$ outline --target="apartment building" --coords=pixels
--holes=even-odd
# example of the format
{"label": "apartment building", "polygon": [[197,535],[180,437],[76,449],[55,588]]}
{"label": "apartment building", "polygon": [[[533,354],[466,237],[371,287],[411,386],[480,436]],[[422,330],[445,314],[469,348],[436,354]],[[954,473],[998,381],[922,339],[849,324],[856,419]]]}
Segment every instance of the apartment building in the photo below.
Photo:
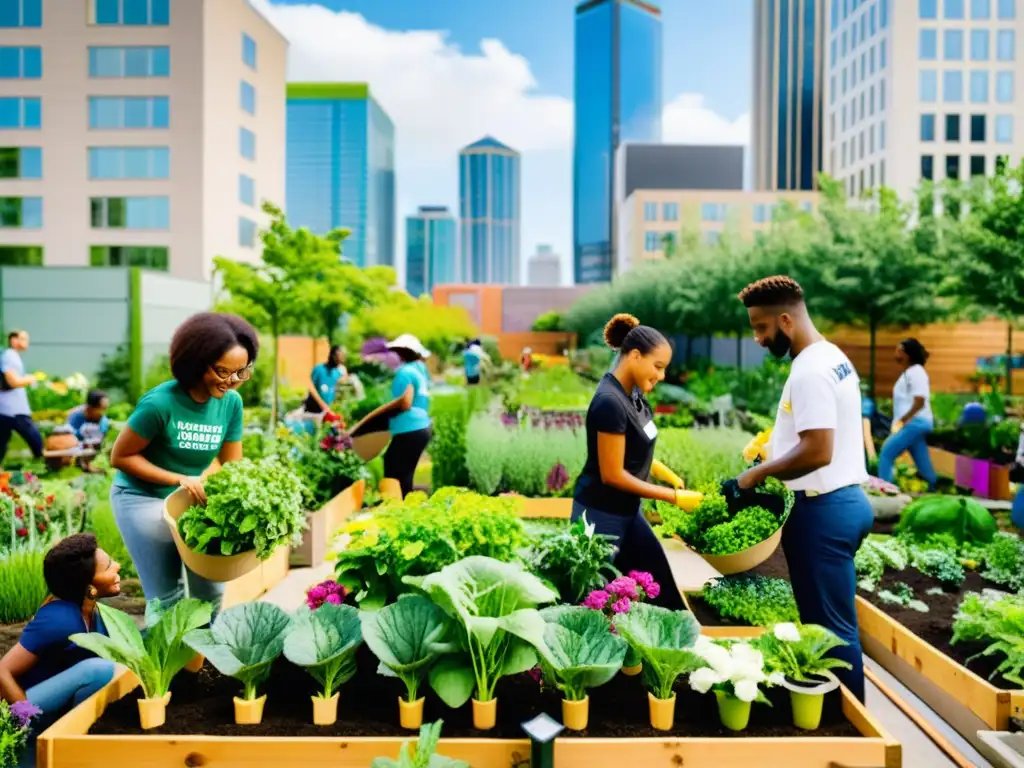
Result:
{"label": "apartment building", "polygon": [[992,175],[1002,164],[1019,162],[1024,146],[1024,99],[1021,89],[1020,41],[1024,33],[1024,9],[1020,0],[828,0],[825,154],[825,170],[845,184],[848,195],[857,196],[883,184],[908,197],[923,180],[966,179],[979,175]]}
{"label": "apartment building", "polygon": [[648,261],[665,258],[673,243],[679,243],[684,232],[696,233],[705,242],[714,244],[727,231],[735,232],[741,237],[750,239],[771,226],[777,206],[785,203],[809,212],[816,210],[819,193],[812,191],[677,190],[653,190],[637,189],[629,196],[619,215],[621,273]]}
{"label": "apartment building", "polygon": [[249,261],[259,256],[257,230],[264,222],[261,200],[284,205],[286,39],[246,0],[3,0],[0,4],[0,265],[91,266],[143,266],[188,279],[209,279],[214,255]]}

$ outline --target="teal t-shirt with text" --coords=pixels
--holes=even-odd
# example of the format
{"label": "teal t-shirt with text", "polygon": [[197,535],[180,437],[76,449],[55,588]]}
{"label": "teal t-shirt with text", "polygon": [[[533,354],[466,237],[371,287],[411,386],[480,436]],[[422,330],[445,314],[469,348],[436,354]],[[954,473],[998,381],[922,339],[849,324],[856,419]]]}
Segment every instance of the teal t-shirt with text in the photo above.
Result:
{"label": "teal t-shirt with text", "polygon": [[431,419],[429,415],[429,380],[420,367],[419,362],[402,365],[396,372],[392,387],[392,398],[401,397],[409,386],[413,386],[414,394],[411,408],[391,418],[389,426],[392,435],[407,433],[421,430],[431,426]]}
{"label": "teal t-shirt with text", "polygon": [[[151,443],[140,454],[156,466],[170,472],[194,477],[202,474],[212,463],[219,453],[223,443],[241,441],[243,433],[243,404],[240,395],[234,390],[228,391],[221,399],[213,398],[204,403],[198,403],[174,380],[156,386],[142,397],[127,422],[127,426]],[[118,470],[115,475],[114,485],[165,499],[177,486],[159,486],[139,479]]]}

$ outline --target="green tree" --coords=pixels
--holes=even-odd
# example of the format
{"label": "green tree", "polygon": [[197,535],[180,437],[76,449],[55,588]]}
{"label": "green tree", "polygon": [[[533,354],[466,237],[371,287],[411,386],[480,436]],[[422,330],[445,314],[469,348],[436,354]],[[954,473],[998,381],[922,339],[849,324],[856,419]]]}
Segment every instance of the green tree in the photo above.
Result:
{"label": "green tree", "polygon": [[1024,197],[1021,192],[1024,181],[1024,160],[1017,167],[988,178],[978,180],[968,187],[960,187],[968,212],[958,226],[950,228],[955,268],[950,279],[951,290],[959,301],[959,305],[975,316],[996,316],[1007,322],[1006,375],[1006,393],[1012,394],[1013,327],[1024,313]]}

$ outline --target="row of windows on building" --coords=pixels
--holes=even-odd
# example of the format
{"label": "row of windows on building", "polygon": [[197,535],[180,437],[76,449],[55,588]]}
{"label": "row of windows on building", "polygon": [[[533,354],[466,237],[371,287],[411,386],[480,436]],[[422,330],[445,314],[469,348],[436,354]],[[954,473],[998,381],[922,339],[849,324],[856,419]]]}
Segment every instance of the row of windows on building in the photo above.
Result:
{"label": "row of windows on building", "polygon": [[[162,246],[89,246],[89,265],[96,267],[118,267],[135,266],[166,271],[169,267],[169,248]],[[42,246],[20,245],[0,245],[0,266],[44,266],[44,250]]]}
{"label": "row of windows on building", "polygon": [[[880,112],[886,110],[886,92],[885,81],[880,81],[877,86],[873,85],[866,91],[861,92],[860,96],[852,98],[849,103],[843,105],[840,111],[841,119],[841,131],[845,132],[848,128],[854,128],[858,122],[875,115],[876,109]],[[830,127],[832,135],[836,136],[835,124],[836,114],[834,110],[830,115]]]}
{"label": "row of windows on building", "polygon": [[[964,104],[964,73],[958,70],[942,72],[942,103]],[[968,78],[970,103],[985,104],[990,102],[990,73],[986,71],[971,71]],[[919,75],[919,102],[926,103],[939,103],[939,79],[937,70],[920,70]],[[996,80],[996,103],[1011,103],[1014,86],[1013,73],[998,72]]]}
{"label": "row of windows on building", "polygon": [[946,20],[965,20],[969,11],[970,20],[985,21],[993,19],[993,6],[995,6],[995,17],[998,20],[1008,21],[1016,19],[1016,0],[940,0],[918,0],[918,18],[922,20],[937,20],[940,16],[940,4],[941,6],[941,17]]}
{"label": "row of windows on building", "polygon": [[[876,151],[880,152],[886,149],[886,124],[884,120],[876,124],[868,126],[858,134],[840,142],[840,165],[837,167],[841,169],[873,155]],[[836,169],[836,151],[833,147],[831,151],[831,168]]]}
{"label": "row of windows on building", "polygon": [[[968,130],[962,132],[963,116],[959,114],[947,114],[942,121],[944,125],[943,137],[946,142],[959,142],[968,136],[971,143],[982,143],[989,140],[989,117],[984,114],[974,114],[967,116]],[[995,117],[993,134],[997,143],[1012,143],[1013,120],[1011,115],[999,115]],[[937,127],[938,119],[936,114],[921,114],[919,137],[922,142],[933,142],[937,140]]]}
{"label": "row of windows on building", "polygon": [[[170,0],[89,0],[87,21],[91,24],[103,25],[146,26],[167,26],[170,22]],[[43,0],[3,0],[0,4],[0,28],[37,28],[43,26]]]}
{"label": "row of windows on building", "polygon": [[[984,176],[988,174],[988,158],[984,155],[969,155],[966,164],[962,162],[964,158],[958,154],[949,154],[939,158],[940,161],[944,160],[945,174],[943,178],[951,180],[963,180],[963,167],[967,169],[969,177]],[[936,155],[926,154],[920,156],[920,179],[925,180],[935,180]],[[1005,169],[1009,158],[1004,155],[996,156],[993,166],[992,173],[998,173]]]}
{"label": "row of windows on building", "polygon": [[[668,222],[674,222],[679,220],[679,203],[660,203],[661,216],[659,220],[659,204],[655,202],[644,202],[644,221],[649,222],[663,221]],[[728,219],[735,206],[725,203],[702,203],[701,208],[701,220],[705,222],[722,222]],[[776,203],[756,203],[751,206],[753,223],[763,223],[771,221],[776,207]],[[811,204],[806,202],[800,205],[805,210],[811,210]]]}
{"label": "row of windows on building", "polygon": [[834,36],[831,45],[833,67],[838,60],[837,55],[837,44],[841,45],[842,57],[857,49],[858,45],[870,40],[880,31],[888,27],[889,15],[888,0],[867,1],[863,0],[832,0],[831,13],[831,32],[836,32],[840,25],[840,3],[842,7],[842,21],[846,21],[851,15],[855,15],[862,6],[866,6],[860,16],[840,35]]}
{"label": "row of windows on building", "polygon": [[[830,77],[830,104],[834,104],[839,95],[845,96],[848,91],[856,87],[858,82],[862,83],[879,72],[884,71],[887,65],[887,41],[883,39],[878,44],[865,51],[861,54],[858,78],[858,63],[855,59],[848,67],[844,67],[840,74],[841,90],[837,88],[837,77],[834,73]],[[876,49],[878,54],[876,59]]]}
{"label": "row of windows on building", "polygon": [[[964,29],[947,29],[942,32],[942,60],[947,61],[963,61],[968,53],[971,61],[992,61],[991,32],[987,29],[971,29],[969,38],[965,38]],[[918,50],[918,59],[924,61],[935,61],[939,60],[939,34],[937,29],[926,28],[919,31]],[[1000,61],[1014,61],[1016,44],[1015,29],[1002,29],[995,32],[995,60]],[[969,51],[965,51],[965,39],[969,39]]]}

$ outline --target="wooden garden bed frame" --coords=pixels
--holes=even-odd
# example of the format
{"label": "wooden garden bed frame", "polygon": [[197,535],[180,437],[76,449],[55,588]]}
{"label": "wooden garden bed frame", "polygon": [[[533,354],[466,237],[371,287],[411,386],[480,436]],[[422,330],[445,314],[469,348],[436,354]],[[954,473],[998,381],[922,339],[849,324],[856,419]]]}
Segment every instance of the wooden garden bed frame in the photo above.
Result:
{"label": "wooden garden bed frame", "polygon": [[1010,717],[1024,717],[1024,690],[1005,690],[997,687],[923,640],[900,623],[862,597],[857,595],[857,610],[861,641],[864,652],[877,662],[924,701],[977,749],[984,750],[977,735],[979,730],[1008,730]]}
{"label": "wooden garden bed frame", "polygon": [[[758,637],[766,631],[765,627],[721,625],[719,626],[713,626],[701,625],[702,634],[712,637],[721,637],[754,638]],[[683,591],[682,596],[686,610],[693,612],[690,602],[690,597],[699,597],[699,593]]]}
{"label": "wooden garden bed frame", "polygon": [[[396,757],[404,738],[334,737],[233,737],[194,735],[88,735],[88,731],[109,705],[133,691],[139,683],[133,674],[124,670],[107,685],[40,735],[37,744],[37,768],[99,768],[110,765],[122,765],[134,768],[173,768],[203,766],[242,768],[302,766],[313,768],[366,768],[375,757]],[[564,738],[556,741],[555,754],[558,768],[620,768],[645,765],[654,768],[720,768],[727,765],[790,768],[829,768],[847,766],[862,768],[901,768],[901,746],[845,688],[841,688],[843,713],[861,734],[859,738],[796,737],[780,738]],[[529,762],[529,743],[527,739],[441,738],[438,753],[469,762],[473,768],[515,768]],[[704,628],[708,636],[737,636],[733,628]]]}

